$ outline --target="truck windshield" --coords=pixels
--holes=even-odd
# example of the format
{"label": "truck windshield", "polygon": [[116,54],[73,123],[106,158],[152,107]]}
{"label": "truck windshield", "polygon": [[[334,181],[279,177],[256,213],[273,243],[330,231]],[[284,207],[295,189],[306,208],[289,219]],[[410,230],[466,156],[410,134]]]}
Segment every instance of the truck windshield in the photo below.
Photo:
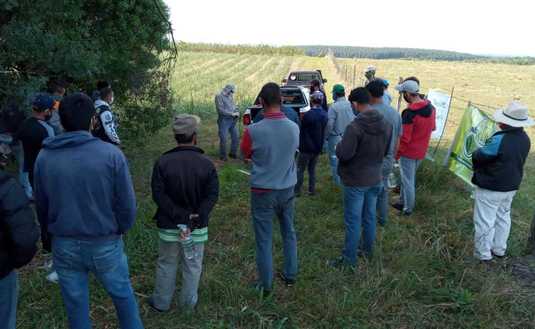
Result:
{"label": "truck windshield", "polygon": [[298,105],[306,105],[306,102],[300,89],[281,89],[281,91],[282,101],[283,105],[291,105],[289,106]]}
{"label": "truck windshield", "polygon": [[293,81],[304,81],[306,82],[314,80],[321,80],[319,73],[313,72],[298,72],[290,74],[290,80]]}

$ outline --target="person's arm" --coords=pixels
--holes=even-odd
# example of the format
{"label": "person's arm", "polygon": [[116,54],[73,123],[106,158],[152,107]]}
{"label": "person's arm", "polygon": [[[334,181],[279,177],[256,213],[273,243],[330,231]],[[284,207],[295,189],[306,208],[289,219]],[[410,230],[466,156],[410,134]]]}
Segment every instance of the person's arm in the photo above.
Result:
{"label": "person's arm", "polygon": [[19,268],[29,263],[37,251],[37,244],[39,237],[39,229],[35,220],[35,216],[29,204],[29,202],[23,190],[14,179],[10,179],[5,184],[5,188],[2,189],[0,199],[3,216],[3,225],[7,230],[10,242],[7,247],[10,260],[14,268]]}
{"label": "person's arm", "polygon": [[477,149],[472,155],[472,160],[474,168],[479,168],[494,162],[498,158],[501,142],[503,138],[503,134],[499,134],[493,136],[489,139],[485,145]]}
{"label": "person's arm", "polygon": [[154,167],[153,171],[151,184],[152,192],[152,196],[154,201],[158,207],[160,211],[164,212],[168,217],[173,219],[178,224],[185,224],[190,226],[190,216],[193,212],[179,206],[167,195],[165,185],[164,179],[161,172],[158,161]]}
{"label": "person's arm", "polygon": [[109,110],[104,110],[100,115],[101,122],[103,126],[105,132],[107,136],[111,142],[118,145],[121,144],[117,131],[116,123],[113,116],[112,112]]}
{"label": "person's arm", "polygon": [[241,145],[240,143],[240,148],[245,159],[251,159],[253,151],[252,148],[253,147],[252,140],[248,129],[246,128],[244,131],[242,138]]}
{"label": "person's arm", "polygon": [[332,105],[328,112],[328,120],[326,128],[325,135],[328,137],[332,134],[337,117],[337,112],[333,109]]}
{"label": "person's arm", "polygon": [[215,101],[218,114],[226,116],[233,116],[235,111],[235,107],[231,109],[228,108],[223,99],[223,96],[219,94],[220,95],[216,95]]}
{"label": "person's arm", "polygon": [[127,161],[123,154],[118,150],[119,154],[115,165],[114,200],[113,211],[119,227],[119,233],[122,234],[126,233],[134,224],[136,216],[136,199],[132,181]]}
{"label": "person's arm", "polygon": [[398,153],[397,151],[396,159],[399,159],[402,153],[404,153],[410,144],[412,140],[412,134],[414,126],[413,121],[413,115],[409,110],[405,110],[402,115],[402,134],[399,143]]}
{"label": "person's arm", "polygon": [[51,246],[51,238],[48,232],[48,214],[49,202],[47,194],[45,189],[46,187],[44,183],[42,182],[43,176],[42,172],[43,170],[40,156],[37,157],[36,163],[34,167],[34,178],[33,195],[34,195],[37,218],[39,222],[41,231],[41,241],[44,249],[50,252]]}
{"label": "person's arm", "polygon": [[[205,186],[206,190],[205,196],[200,205],[198,212],[200,224],[199,227],[204,227],[208,226],[209,216],[217,202],[219,197],[219,182],[217,172],[214,166],[211,171]],[[197,228],[196,221],[193,221],[193,229]]]}
{"label": "person's arm", "polygon": [[352,159],[355,155],[357,151],[359,140],[358,132],[356,130],[353,125],[349,125],[346,130],[340,142],[336,148],[336,155],[340,162],[345,162]]}

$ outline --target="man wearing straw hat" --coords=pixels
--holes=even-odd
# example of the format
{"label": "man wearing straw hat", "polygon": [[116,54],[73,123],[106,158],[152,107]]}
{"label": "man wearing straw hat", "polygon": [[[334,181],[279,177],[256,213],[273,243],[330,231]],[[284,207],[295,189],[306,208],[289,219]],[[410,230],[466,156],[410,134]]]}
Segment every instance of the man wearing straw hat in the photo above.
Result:
{"label": "man wearing straw hat", "polygon": [[511,225],[511,204],[522,180],[524,164],[530,149],[530,140],[523,128],[534,125],[535,121],[528,116],[528,110],[526,106],[514,100],[504,109],[497,110],[493,117],[500,129],[487,141],[486,145],[476,150],[472,156],[474,172],[472,182],[476,187],[474,195],[475,202],[474,213],[475,236],[474,234],[475,249],[474,256],[483,262],[491,261],[494,257],[501,258],[505,256]]}

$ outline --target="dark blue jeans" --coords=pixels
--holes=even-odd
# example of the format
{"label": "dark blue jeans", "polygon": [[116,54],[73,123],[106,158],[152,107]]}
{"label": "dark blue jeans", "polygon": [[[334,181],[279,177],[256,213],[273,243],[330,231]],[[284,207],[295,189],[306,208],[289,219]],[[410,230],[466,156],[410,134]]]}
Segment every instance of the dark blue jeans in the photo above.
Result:
{"label": "dark blue jeans", "polygon": [[17,273],[13,271],[5,277],[0,280],[0,329],[16,329],[16,317],[18,294],[18,288]]}
{"label": "dark blue jeans", "polygon": [[262,287],[267,290],[271,290],[273,282],[273,266],[272,251],[273,229],[273,219],[275,216],[279,219],[282,238],[283,242],[284,262],[284,270],[283,274],[289,279],[296,279],[298,266],[297,261],[297,241],[294,226],[294,216],[295,206],[294,187],[283,190],[274,190],[266,192],[251,192],[251,207],[253,226],[255,234],[256,244],[256,255],[257,269]]}
{"label": "dark blue jeans", "polygon": [[304,178],[304,174],[305,170],[308,170],[309,178],[309,184],[308,191],[311,193],[315,193],[316,173],[316,166],[319,158],[319,154],[305,153],[299,153],[298,159],[297,178],[297,183],[295,187],[295,193],[301,193],[301,188],[303,184]]}
{"label": "dark blue jeans", "polygon": [[112,299],[119,319],[121,329],[142,329],[143,325],[140,318],[138,307],[130,281],[127,260],[124,250],[122,239],[107,241],[85,241],[70,239],[54,238],[52,244],[54,262],[59,278],[59,282],[69,322],[69,328],[74,329],[91,329],[91,324],[89,313],[89,272],[93,273]]}
{"label": "dark blue jeans", "polygon": [[[371,255],[373,252],[373,246],[375,241],[376,231],[376,215],[377,197],[382,187],[382,183],[369,187],[354,187],[344,186],[344,220],[346,232],[345,233],[345,244],[342,254],[345,262],[353,266],[357,266],[357,248],[361,244],[364,253]],[[360,244],[361,232],[362,227],[362,233],[363,243]]]}

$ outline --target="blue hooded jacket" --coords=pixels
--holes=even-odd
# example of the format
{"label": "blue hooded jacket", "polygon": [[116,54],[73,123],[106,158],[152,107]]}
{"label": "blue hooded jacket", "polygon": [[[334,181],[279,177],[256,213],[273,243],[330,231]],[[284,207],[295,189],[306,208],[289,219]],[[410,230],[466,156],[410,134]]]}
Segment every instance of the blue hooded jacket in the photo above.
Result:
{"label": "blue hooded jacket", "polygon": [[85,131],[67,132],[62,135],[45,140],[35,166],[35,198],[38,217],[41,224],[53,236],[87,240],[104,240],[117,239],[134,225],[136,213],[135,196],[126,158],[117,146],[104,142]]}

